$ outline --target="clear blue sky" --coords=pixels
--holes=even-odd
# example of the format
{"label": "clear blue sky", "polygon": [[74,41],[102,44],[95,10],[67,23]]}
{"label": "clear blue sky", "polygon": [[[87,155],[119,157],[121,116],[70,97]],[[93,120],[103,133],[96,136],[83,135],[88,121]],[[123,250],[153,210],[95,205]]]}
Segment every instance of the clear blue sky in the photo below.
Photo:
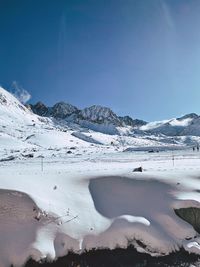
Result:
{"label": "clear blue sky", "polygon": [[81,108],[94,104],[98,104],[110,107],[119,115],[129,115],[150,121],[173,117],[190,112],[200,113],[200,0],[194,0],[42,0],[0,0],[0,84],[8,89],[13,81],[17,81],[32,94],[31,102],[42,101],[49,105],[61,100],[71,103]]}

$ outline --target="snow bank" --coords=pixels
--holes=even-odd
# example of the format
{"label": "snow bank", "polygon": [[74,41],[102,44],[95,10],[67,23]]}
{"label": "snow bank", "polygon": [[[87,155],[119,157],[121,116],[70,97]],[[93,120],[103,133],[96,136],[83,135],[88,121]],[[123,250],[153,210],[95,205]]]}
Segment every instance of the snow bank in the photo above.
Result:
{"label": "snow bank", "polygon": [[[108,164],[103,162],[87,164],[81,162],[74,164],[71,170],[67,167],[63,170],[61,165],[57,166],[58,171],[49,165],[44,172],[37,171],[36,166],[23,165],[23,172],[15,163],[9,164],[9,168],[4,166],[0,175],[0,226],[0,234],[1,238],[0,243],[0,266],[6,267],[13,263],[20,266],[30,255],[37,260],[44,258],[51,260],[57,257],[65,255],[70,250],[80,253],[93,248],[108,248],[112,249],[118,246],[123,248],[132,243],[140,251],[155,255],[167,254],[178,249],[183,245],[187,251],[199,253],[198,246],[193,244],[198,243],[197,233],[190,224],[181,219],[175,214],[174,209],[197,205],[198,194],[196,191],[200,186],[196,177],[185,176],[180,173],[150,174],[136,174],[130,172],[131,163],[121,163],[121,171],[117,167],[119,163]],[[140,240],[145,246],[141,247],[135,240]],[[180,174],[183,178],[180,186]],[[190,192],[190,198],[186,197]]]}

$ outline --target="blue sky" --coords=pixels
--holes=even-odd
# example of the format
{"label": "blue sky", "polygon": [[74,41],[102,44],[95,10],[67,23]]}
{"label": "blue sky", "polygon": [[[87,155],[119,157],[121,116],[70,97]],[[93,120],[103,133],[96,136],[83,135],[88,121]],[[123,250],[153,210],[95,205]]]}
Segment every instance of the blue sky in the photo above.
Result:
{"label": "blue sky", "polygon": [[0,0],[0,84],[8,90],[14,80],[33,95],[30,102],[34,103],[40,100],[49,105],[62,100],[75,105],[81,108],[95,104],[111,107],[119,115],[128,115],[150,121],[179,116],[191,112],[200,113],[200,0],[58,0]]}

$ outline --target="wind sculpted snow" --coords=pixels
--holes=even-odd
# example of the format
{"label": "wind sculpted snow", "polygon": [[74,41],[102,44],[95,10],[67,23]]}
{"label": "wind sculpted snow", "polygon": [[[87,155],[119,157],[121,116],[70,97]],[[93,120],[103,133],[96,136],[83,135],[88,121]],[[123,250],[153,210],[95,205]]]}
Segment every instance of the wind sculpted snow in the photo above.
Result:
{"label": "wind sculpted snow", "polygon": [[[5,190],[1,189],[0,192],[0,266],[9,266],[11,262],[18,266],[22,265],[27,259],[31,255],[35,256],[41,253],[31,247],[35,240],[38,229],[39,231],[40,224],[38,224],[38,214],[41,212],[34,201],[26,194],[22,192],[10,190]],[[43,219],[43,224],[45,221]]]}
{"label": "wind sculpted snow", "polygon": [[[125,177],[118,177],[112,176],[110,177],[105,177],[93,179],[90,180],[89,188],[96,208],[103,216],[110,218],[115,218],[125,214],[130,215],[134,215],[143,216],[151,221],[155,218],[158,213],[162,212],[168,214],[171,210],[172,203],[176,200],[170,192],[172,192],[172,187],[168,184],[158,181],[149,179],[148,181],[142,180],[133,179]],[[152,202],[150,207],[148,201]],[[160,200],[158,203],[158,199]]]}
{"label": "wind sculpted snow", "polygon": [[[195,179],[191,178],[194,184],[187,185],[187,179],[183,178],[183,185],[177,185],[178,178],[168,179],[164,176],[131,173],[127,171],[127,166],[123,171],[112,167],[117,165],[101,163],[101,167],[98,171],[95,163],[85,165],[83,162],[57,166],[58,172],[52,169],[52,164],[42,173],[37,171],[37,165],[30,167],[24,165],[23,174],[16,169],[17,165],[9,163],[10,172],[7,171],[7,166],[3,167],[3,172],[0,176],[0,183],[1,223],[1,242],[0,265],[8,267],[11,263],[20,265],[30,256],[38,260],[45,258],[49,260],[65,255],[71,250],[78,253],[95,248],[111,248],[120,247],[125,248],[132,243],[138,251],[148,253],[152,255],[160,255],[167,254],[184,246],[187,251],[200,253],[196,245],[199,241],[195,231],[191,225],[175,215],[174,209],[191,206],[200,207],[197,201],[179,198],[185,191],[194,193]],[[68,166],[73,167],[71,173]],[[78,172],[81,166],[82,172]],[[121,174],[126,172],[127,176]],[[110,174],[114,172],[114,177]],[[104,167],[108,169],[103,171]],[[5,179],[5,170],[7,174]]]}

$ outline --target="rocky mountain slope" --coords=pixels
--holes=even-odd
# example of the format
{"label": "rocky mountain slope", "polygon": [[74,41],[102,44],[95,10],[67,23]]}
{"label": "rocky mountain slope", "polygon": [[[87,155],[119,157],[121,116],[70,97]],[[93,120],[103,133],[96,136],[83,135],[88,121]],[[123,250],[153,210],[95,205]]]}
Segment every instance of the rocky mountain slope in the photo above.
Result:
{"label": "rocky mountain slope", "polygon": [[30,104],[26,106],[28,109],[34,111],[32,112],[40,116],[51,117],[58,119],[64,119],[68,121],[72,121],[76,123],[80,123],[84,121],[101,124],[110,124],[121,127],[126,126],[137,127],[148,124],[144,120],[133,119],[128,116],[121,117],[116,115],[110,108],[98,105],[94,105],[90,107],[87,107],[81,110],[74,106],[70,104],[64,102],[60,102],[56,103],[53,107],[48,107],[41,102],[39,102],[34,105]]}
{"label": "rocky mountain slope", "polygon": [[48,117],[52,117],[56,119],[61,119],[81,125],[83,127],[97,131],[110,134],[119,134],[117,127],[129,127],[129,131],[125,132],[129,134],[131,133],[129,132],[136,133],[143,135],[145,134],[155,135],[162,134],[168,136],[186,136],[190,135],[195,136],[200,136],[200,116],[194,113],[184,115],[184,116],[172,119],[155,122],[148,123],[145,121],[138,119],[134,119],[129,116],[119,116],[113,112],[110,108],[98,105],[94,105],[90,107],[85,108],[81,110],[74,106],[70,104],[63,102],[56,103],[53,107],[46,107],[43,103],[39,102],[34,105],[28,105],[28,108],[38,115]]}
{"label": "rocky mountain slope", "polygon": [[76,107],[64,102],[60,102],[56,103],[53,107],[48,107],[44,104],[42,102],[38,102],[34,105],[31,104],[27,105],[27,107],[28,109],[33,111],[36,114],[40,116],[53,117],[59,119],[64,119],[68,117],[70,115],[74,113],[78,112],[78,110]]}

